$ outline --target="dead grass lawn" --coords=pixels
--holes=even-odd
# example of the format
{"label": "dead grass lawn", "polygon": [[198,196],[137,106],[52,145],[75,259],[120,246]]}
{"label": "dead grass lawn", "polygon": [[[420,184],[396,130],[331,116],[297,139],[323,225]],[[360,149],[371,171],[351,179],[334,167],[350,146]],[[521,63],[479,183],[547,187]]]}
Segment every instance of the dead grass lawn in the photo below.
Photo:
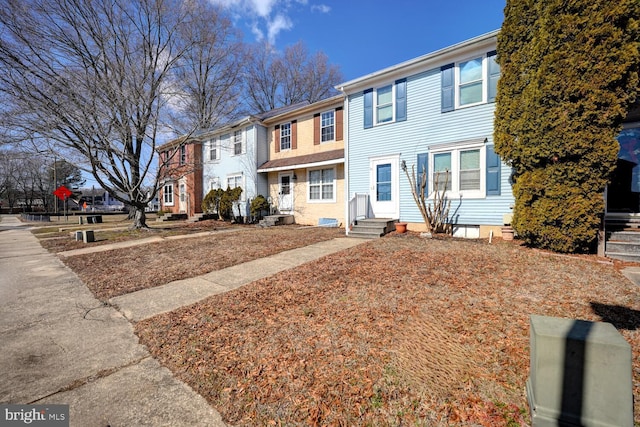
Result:
{"label": "dead grass lawn", "polygon": [[[252,226],[225,232],[221,231],[205,237],[198,237],[176,240],[170,240],[133,247],[68,257],[63,260],[87,285],[97,298],[104,300],[117,296],[143,289],[162,285],[173,281],[196,276],[288,250],[297,248],[314,243],[344,236],[344,230],[333,228],[322,228],[291,226],[260,229]],[[149,232],[137,232],[140,237],[150,237]]]}
{"label": "dead grass lawn", "polygon": [[[529,367],[529,314],[613,322],[633,348],[634,400],[640,402],[640,295],[636,287],[609,265],[578,258],[558,257],[511,244],[447,239],[424,240],[412,235],[391,235],[205,300],[200,303],[137,323],[136,331],[155,357],[209,401],[233,425],[414,425],[515,426],[530,422],[524,389]],[[252,243],[253,233],[243,235],[243,248],[235,247],[233,235],[197,242],[169,244],[152,248],[147,256],[135,251],[115,255],[111,262],[129,272],[92,287],[102,298],[115,293],[109,289],[126,280],[149,285],[166,276],[181,276],[167,268],[169,257],[182,247],[194,273],[213,267],[198,265],[199,260],[209,258],[220,267],[231,262],[219,253],[222,246],[231,254],[251,253],[248,258],[272,251],[295,232]],[[88,257],[73,259],[73,268],[91,271],[88,284],[116,271],[112,266],[102,272],[99,260]],[[635,420],[640,422],[640,410],[636,404]],[[148,265],[162,258],[162,265]]]}

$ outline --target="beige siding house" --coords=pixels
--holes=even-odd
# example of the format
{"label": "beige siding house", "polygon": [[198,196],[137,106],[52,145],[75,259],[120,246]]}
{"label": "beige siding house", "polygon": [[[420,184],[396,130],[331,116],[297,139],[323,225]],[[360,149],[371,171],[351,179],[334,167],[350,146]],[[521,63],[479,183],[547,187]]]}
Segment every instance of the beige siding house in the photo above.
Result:
{"label": "beige siding house", "polygon": [[341,94],[268,119],[263,122],[268,128],[269,160],[258,168],[258,173],[267,174],[270,201],[278,213],[293,215],[297,224],[306,225],[320,225],[332,222],[345,226],[344,200],[344,150],[343,127],[343,98]]}

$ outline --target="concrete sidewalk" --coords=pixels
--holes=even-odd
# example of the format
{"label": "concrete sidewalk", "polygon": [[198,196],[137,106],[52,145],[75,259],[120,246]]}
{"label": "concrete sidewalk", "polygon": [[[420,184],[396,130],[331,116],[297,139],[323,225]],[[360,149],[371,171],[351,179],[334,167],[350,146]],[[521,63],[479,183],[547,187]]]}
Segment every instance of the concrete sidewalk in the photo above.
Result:
{"label": "concrete sidewalk", "polygon": [[[176,282],[112,299],[113,307],[96,300],[84,284],[54,255],[43,249],[38,241],[15,216],[2,216],[0,223],[0,340],[2,347],[0,354],[0,403],[33,404],[70,404],[70,426],[224,426],[220,416],[205,400],[158,363],[138,341],[131,324],[127,319],[138,320],[194,302],[211,295],[233,289],[255,280],[361,243],[359,239],[336,239],[295,250],[295,255],[283,253],[191,279]],[[105,245],[101,250],[114,249]]]}

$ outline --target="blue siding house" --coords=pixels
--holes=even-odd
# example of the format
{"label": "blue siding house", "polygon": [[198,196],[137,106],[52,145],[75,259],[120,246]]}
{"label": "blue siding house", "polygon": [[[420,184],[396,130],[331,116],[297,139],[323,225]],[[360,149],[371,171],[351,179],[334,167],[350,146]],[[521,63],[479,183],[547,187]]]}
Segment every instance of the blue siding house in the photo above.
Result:
{"label": "blue siding house", "polygon": [[[495,60],[498,31],[489,33],[344,83],[336,87],[345,94],[345,140],[347,223],[351,224],[358,217],[390,218],[409,223],[409,230],[421,231],[426,229],[419,211],[413,199],[408,180],[401,168],[403,162],[419,171],[427,170],[427,190],[432,196],[435,178],[442,186],[445,175],[448,181],[446,194],[451,203],[449,219],[455,235],[465,237],[486,237],[492,230],[498,237],[514,202],[509,181],[511,171],[497,156],[493,149],[493,126],[496,86],[501,71]],[[351,200],[368,195],[366,211],[355,212],[348,207]]]}

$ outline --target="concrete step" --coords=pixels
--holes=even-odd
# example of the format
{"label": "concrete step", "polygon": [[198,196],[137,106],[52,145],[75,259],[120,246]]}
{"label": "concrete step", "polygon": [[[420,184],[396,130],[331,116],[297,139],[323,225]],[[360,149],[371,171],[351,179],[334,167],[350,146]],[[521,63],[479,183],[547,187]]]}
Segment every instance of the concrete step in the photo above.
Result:
{"label": "concrete step", "polygon": [[631,255],[640,255],[640,243],[636,242],[620,241],[607,241],[606,246],[606,253],[625,253]]}
{"label": "concrete step", "polygon": [[370,232],[358,230],[354,228],[349,232],[348,237],[357,238],[371,239],[375,239],[379,238],[385,234],[378,232]]}
{"label": "concrete step", "polygon": [[259,226],[266,227],[295,224],[295,219],[293,215],[270,215],[259,221]]}
{"label": "concrete step", "polygon": [[615,231],[607,232],[607,241],[617,241],[632,242],[636,242],[640,243],[640,232],[636,231],[623,230],[621,231]]}
{"label": "concrete step", "polygon": [[217,219],[218,215],[217,214],[207,213],[198,213],[200,214],[196,214],[188,219],[186,223],[192,223],[213,219]]}
{"label": "concrete step", "polygon": [[606,256],[609,258],[632,262],[639,262],[640,264],[640,254],[635,255],[633,254],[626,253],[612,252],[606,251]]}
{"label": "concrete step", "polygon": [[352,237],[371,238],[378,238],[390,232],[395,230],[395,224],[398,220],[387,218],[372,218],[368,219],[357,220],[348,235]]}

